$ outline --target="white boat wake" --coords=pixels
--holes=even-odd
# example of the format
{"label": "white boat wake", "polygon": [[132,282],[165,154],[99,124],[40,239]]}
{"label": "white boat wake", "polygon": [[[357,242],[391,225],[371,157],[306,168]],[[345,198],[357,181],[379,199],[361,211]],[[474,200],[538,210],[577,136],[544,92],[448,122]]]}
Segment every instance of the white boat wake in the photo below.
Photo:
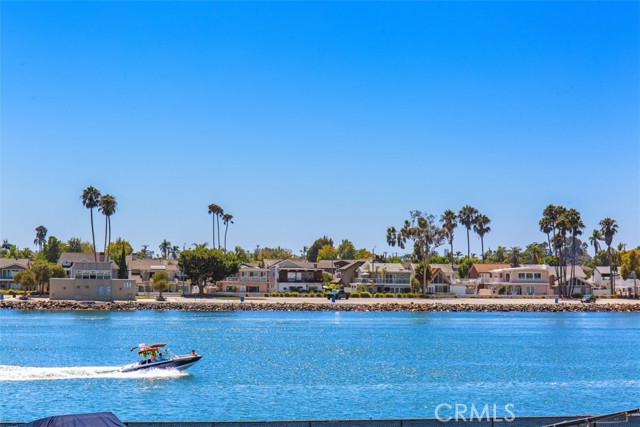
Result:
{"label": "white boat wake", "polygon": [[5,381],[24,381],[47,380],[82,379],[106,378],[117,379],[150,379],[173,378],[188,376],[188,373],[174,369],[150,369],[125,373],[120,371],[121,366],[96,366],[60,367],[32,367],[5,365],[0,365],[0,382]]}

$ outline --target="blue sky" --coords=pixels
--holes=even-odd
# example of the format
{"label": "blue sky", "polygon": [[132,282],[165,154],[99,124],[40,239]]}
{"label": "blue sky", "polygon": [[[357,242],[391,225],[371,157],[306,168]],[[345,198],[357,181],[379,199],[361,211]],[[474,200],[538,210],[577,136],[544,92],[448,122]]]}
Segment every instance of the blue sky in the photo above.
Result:
{"label": "blue sky", "polygon": [[[543,208],[551,202],[580,210],[589,233],[603,217],[614,217],[621,227],[616,242],[640,245],[640,2],[66,2],[1,2],[1,127],[0,238],[31,248],[36,226],[42,224],[61,240],[76,236],[90,241],[89,212],[81,206],[80,193],[89,185],[116,196],[120,208],[112,220],[113,234],[130,240],[136,249],[145,243],[155,250],[163,238],[181,246],[211,240],[211,221],[206,205],[216,202],[235,217],[229,230],[228,245],[249,248],[280,245],[298,252],[321,235],[352,240],[357,247],[393,252],[385,243],[386,227],[401,224],[411,209],[437,214],[471,204],[493,220],[484,247],[524,245],[544,239],[537,226]],[[454,244],[464,252],[466,239],[460,230]],[[479,239],[472,238],[472,251],[479,252]]]}

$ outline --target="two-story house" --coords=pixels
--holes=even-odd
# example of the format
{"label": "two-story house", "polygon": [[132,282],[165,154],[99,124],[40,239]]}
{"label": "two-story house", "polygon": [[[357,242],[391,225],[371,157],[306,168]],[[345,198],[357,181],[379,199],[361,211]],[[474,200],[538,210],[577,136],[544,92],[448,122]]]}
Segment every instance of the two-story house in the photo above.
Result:
{"label": "two-story house", "polygon": [[411,269],[406,267],[399,263],[383,263],[370,261],[366,261],[356,269],[356,273],[350,285],[350,289],[365,289],[370,292],[374,293],[378,292],[383,293],[405,293],[410,291],[412,273]]}
{"label": "two-story house", "polygon": [[283,259],[285,260],[269,260],[264,263],[264,268],[268,268],[269,274],[268,289],[272,292],[289,292],[312,291],[322,291],[323,281],[323,270],[317,267],[317,264],[299,260]]}
{"label": "two-story house", "polygon": [[218,283],[219,289],[225,292],[260,293],[268,292],[269,282],[269,269],[260,267],[257,263],[242,263],[237,273]]}
{"label": "two-story house", "polygon": [[129,279],[114,279],[117,275],[117,266],[112,262],[97,262],[75,261],[69,268],[69,278],[56,278],[50,279],[50,300],[96,300],[101,301],[124,300],[135,300],[136,292],[135,283]]}
{"label": "two-story house", "polygon": [[485,291],[480,294],[497,294],[502,292],[506,295],[549,295],[554,293],[550,285],[550,278],[549,271],[546,265],[524,265],[526,266],[500,268],[491,270],[488,275],[480,275],[479,281]]}
{"label": "two-story house", "polygon": [[0,289],[17,289],[20,287],[14,281],[15,274],[29,268],[31,264],[30,260],[28,259],[0,258]]}

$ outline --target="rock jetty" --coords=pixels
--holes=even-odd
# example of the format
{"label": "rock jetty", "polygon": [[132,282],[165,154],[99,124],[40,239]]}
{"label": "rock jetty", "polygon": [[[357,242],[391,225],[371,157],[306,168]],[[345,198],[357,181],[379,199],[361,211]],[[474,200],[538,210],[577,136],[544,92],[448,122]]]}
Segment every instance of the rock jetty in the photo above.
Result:
{"label": "rock jetty", "polygon": [[186,302],[90,302],[37,300],[21,301],[5,300],[0,302],[0,309],[41,310],[66,311],[73,310],[126,311],[143,310],[161,310],[217,312],[236,311],[325,311],[380,312],[640,312],[640,303],[600,303],[590,304],[568,303],[514,303],[506,304],[497,302],[472,304],[464,303],[360,303],[356,304],[346,303],[337,304],[317,302],[310,303],[306,302],[293,303],[283,302],[226,302],[222,303],[214,302],[197,304]]}

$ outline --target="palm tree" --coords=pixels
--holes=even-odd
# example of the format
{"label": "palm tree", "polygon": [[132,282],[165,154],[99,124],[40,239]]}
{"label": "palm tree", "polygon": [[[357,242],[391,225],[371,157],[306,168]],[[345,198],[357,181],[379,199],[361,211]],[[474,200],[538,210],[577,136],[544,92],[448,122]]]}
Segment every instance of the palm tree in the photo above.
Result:
{"label": "palm tree", "polygon": [[172,247],[171,242],[170,242],[165,239],[164,238],[159,247],[160,250],[163,254],[164,259],[167,259],[167,256]]}
{"label": "palm tree", "polygon": [[194,243],[192,244],[195,250],[196,249],[203,249],[207,247],[208,246],[208,242],[204,242],[202,243]]}
{"label": "palm tree", "polygon": [[446,210],[442,216],[440,217],[440,221],[445,232],[445,236],[448,241],[450,245],[450,258],[452,270],[454,266],[454,252],[453,247],[454,231],[458,224],[458,218],[456,214],[451,210]]}
{"label": "palm tree", "polygon": [[511,266],[515,268],[519,266],[519,260],[521,253],[521,248],[516,246],[515,247],[511,247],[508,251],[510,259],[511,259]]}
{"label": "palm tree", "polygon": [[117,208],[117,202],[114,196],[108,194],[104,194],[100,199],[98,208],[101,213],[105,215],[105,246],[104,253],[107,261],[108,259],[108,252],[107,252],[111,242],[111,228],[110,217],[116,212]]}
{"label": "palm tree", "polygon": [[212,247],[214,248],[216,247],[215,238],[216,219],[218,219],[217,229],[218,239],[218,248],[220,248],[220,238],[219,219],[224,213],[223,209],[219,205],[213,204],[208,205],[208,213],[212,215],[213,224],[213,238]]}
{"label": "palm tree", "polygon": [[226,244],[228,227],[229,223],[233,224],[234,222],[232,221],[233,217],[233,215],[226,213],[222,215],[223,223],[225,226],[224,244],[224,248],[226,252],[227,246]]}
{"label": "palm tree", "polygon": [[598,229],[593,229],[592,234],[589,238],[590,243],[591,243],[594,248],[594,259],[597,255],[597,254],[600,250],[600,246],[599,241],[603,240],[602,232]]}
{"label": "palm tree", "polygon": [[172,247],[170,250],[171,255],[174,260],[178,259],[178,257],[181,251],[179,246],[177,244],[176,246],[172,246]]}
{"label": "palm tree", "polygon": [[481,250],[482,260],[484,264],[485,258],[483,239],[484,235],[490,232],[491,228],[487,225],[491,222],[487,216],[482,214],[478,214],[475,221],[473,225],[474,232],[480,236],[481,240]]}
{"label": "palm tree", "polygon": [[613,262],[613,252],[611,247],[613,239],[613,236],[617,233],[618,229],[617,223],[614,219],[607,217],[600,221],[601,233],[607,246],[607,250],[609,255],[610,266],[611,272],[611,294],[613,295],[615,288],[615,266]]}
{"label": "palm tree", "polygon": [[576,251],[576,237],[582,234],[582,230],[586,227],[582,220],[580,214],[577,210],[572,208],[568,210],[565,214],[568,227],[570,234],[571,232],[572,246],[571,278],[571,280],[567,296],[571,296],[575,285],[574,281],[575,277]]}
{"label": "palm tree", "polygon": [[470,205],[465,205],[458,214],[458,218],[459,222],[465,226],[467,231],[467,242],[468,244],[467,259],[470,259],[470,239],[469,234],[471,227],[475,221],[476,215],[478,215],[478,210]]}
{"label": "palm tree", "polygon": [[99,203],[101,196],[100,191],[92,186],[88,186],[83,192],[81,196],[82,202],[85,207],[90,210],[91,225],[94,256],[95,263],[97,260],[96,247],[95,240],[95,236],[93,218],[93,208],[97,207]]}
{"label": "palm tree", "polygon": [[42,225],[39,226],[35,228],[36,233],[36,237],[34,240],[34,244],[38,245],[39,246],[39,250],[41,253],[43,244],[46,242],[46,236],[48,231],[47,228]]}

